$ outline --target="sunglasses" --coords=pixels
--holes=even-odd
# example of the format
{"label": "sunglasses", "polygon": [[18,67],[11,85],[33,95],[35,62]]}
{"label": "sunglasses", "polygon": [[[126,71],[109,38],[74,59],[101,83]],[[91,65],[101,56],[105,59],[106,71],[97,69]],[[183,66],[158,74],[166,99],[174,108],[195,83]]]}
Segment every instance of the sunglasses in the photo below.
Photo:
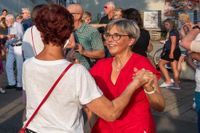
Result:
{"label": "sunglasses", "polygon": [[106,9],[109,7],[105,6],[103,7]]}

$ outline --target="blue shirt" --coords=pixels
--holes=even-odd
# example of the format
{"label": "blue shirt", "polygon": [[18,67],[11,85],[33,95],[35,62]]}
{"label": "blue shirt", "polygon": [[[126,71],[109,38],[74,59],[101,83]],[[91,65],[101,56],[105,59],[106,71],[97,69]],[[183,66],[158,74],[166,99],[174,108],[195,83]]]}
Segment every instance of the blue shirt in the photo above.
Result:
{"label": "blue shirt", "polygon": [[164,45],[165,50],[170,50],[171,48],[171,39],[169,39],[173,36],[176,36],[176,48],[179,48],[179,35],[178,31],[177,31],[173,29],[169,32],[169,36],[165,43],[165,47]]}
{"label": "blue shirt", "polygon": [[29,27],[33,26],[33,23],[31,18],[28,19],[24,20],[23,19],[22,23],[24,31],[25,32]]}

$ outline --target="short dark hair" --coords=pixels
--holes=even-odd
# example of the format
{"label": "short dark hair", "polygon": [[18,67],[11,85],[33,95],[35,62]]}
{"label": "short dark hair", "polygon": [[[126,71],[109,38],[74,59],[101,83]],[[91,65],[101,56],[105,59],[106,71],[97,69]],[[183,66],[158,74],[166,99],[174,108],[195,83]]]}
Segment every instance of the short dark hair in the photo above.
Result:
{"label": "short dark hair", "polygon": [[138,10],[134,8],[130,8],[123,11],[123,18],[124,18],[135,21],[141,29],[142,27],[143,29],[143,22],[140,14]]}
{"label": "short dark hair", "polygon": [[2,12],[6,11],[7,12],[9,11],[7,9],[3,9]]}
{"label": "short dark hair", "polygon": [[69,12],[69,11],[62,6],[60,5],[54,4],[50,4],[42,7],[37,15],[35,20],[35,24],[37,28],[41,33],[41,36],[43,41],[45,45],[50,43],[50,42],[54,44],[54,45],[61,46],[59,45],[63,46],[68,38],[69,38],[74,28],[73,23],[74,25],[73,17]]}

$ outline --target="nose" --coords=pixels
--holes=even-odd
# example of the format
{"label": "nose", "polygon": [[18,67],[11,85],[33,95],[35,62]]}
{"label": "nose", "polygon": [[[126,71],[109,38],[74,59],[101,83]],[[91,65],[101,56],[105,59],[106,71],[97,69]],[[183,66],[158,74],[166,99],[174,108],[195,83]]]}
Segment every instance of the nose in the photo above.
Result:
{"label": "nose", "polygon": [[109,36],[108,36],[106,40],[109,42],[113,41],[113,39],[111,35]]}

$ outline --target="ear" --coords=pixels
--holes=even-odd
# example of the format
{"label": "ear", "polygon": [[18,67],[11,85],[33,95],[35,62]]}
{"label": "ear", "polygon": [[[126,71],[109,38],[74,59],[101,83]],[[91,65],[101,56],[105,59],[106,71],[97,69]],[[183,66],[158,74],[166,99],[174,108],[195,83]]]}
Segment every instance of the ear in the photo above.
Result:
{"label": "ear", "polygon": [[130,41],[129,46],[133,46],[131,45],[135,44],[135,38],[131,38]]}

